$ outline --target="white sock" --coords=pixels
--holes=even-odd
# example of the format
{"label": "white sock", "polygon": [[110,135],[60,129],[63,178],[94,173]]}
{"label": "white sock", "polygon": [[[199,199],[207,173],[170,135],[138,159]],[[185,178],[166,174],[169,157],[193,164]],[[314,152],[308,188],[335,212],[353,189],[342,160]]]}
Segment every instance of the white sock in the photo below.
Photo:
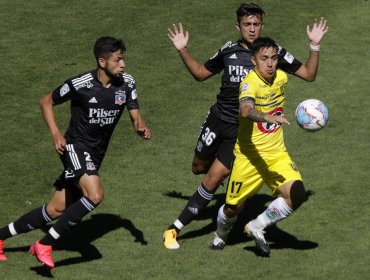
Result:
{"label": "white sock", "polygon": [[174,224],[178,230],[180,230],[185,226],[177,219],[174,223]]}
{"label": "white sock", "polygon": [[222,205],[219,210],[218,212],[217,221],[217,236],[219,237],[225,242],[227,241],[228,235],[232,227],[237,219],[237,216],[230,218],[224,213],[224,206],[226,205]]}
{"label": "white sock", "polygon": [[286,218],[294,211],[290,208],[285,201],[286,200],[282,197],[278,197],[273,201],[269,204],[268,208],[262,213],[254,220],[252,221],[252,225],[256,228],[260,229],[261,230]]}

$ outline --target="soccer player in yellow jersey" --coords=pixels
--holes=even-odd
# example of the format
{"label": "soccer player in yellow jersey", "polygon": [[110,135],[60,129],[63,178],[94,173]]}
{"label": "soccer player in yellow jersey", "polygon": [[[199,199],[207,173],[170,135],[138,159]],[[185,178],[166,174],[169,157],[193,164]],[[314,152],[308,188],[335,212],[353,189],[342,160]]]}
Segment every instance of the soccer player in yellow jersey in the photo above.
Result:
{"label": "soccer player in yellow jersey", "polygon": [[212,244],[211,249],[223,249],[229,232],[236,219],[238,214],[243,208],[246,200],[256,194],[264,183],[269,187],[276,198],[264,212],[245,226],[245,233],[255,240],[258,250],[264,255],[269,255],[270,249],[264,237],[264,229],[269,226],[287,217],[307,199],[301,176],[294,163],[291,159],[284,144],[282,124],[290,125],[288,121],[284,116],[283,109],[285,101],[285,89],[288,79],[287,74],[280,69],[276,69],[278,61],[278,46],[271,38],[257,38],[252,45],[252,59],[255,69],[248,74],[240,85],[239,105],[240,105],[238,138],[234,149],[235,159],[229,180],[225,204],[219,210],[217,220],[217,232]]}

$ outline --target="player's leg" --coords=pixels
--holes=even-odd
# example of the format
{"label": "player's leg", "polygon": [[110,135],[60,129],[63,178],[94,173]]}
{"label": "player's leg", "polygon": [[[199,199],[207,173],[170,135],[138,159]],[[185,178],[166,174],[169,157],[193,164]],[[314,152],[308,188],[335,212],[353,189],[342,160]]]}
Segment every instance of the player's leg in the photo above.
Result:
{"label": "player's leg", "polygon": [[285,155],[281,156],[277,161],[269,166],[269,173],[270,173],[267,183],[273,191],[274,194],[279,196],[269,204],[266,210],[255,219],[249,222],[245,227],[245,232],[255,240],[258,248],[264,254],[268,255],[271,251],[265,246],[264,237],[264,229],[286,218],[306,200],[306,196],[300,173],[298,171],[295,165],[286,152]]}
{"label": "player's leg", "polygon": [[177,249],[180,247],[177,241],[177,235],[181,229],[195,219],[202,210],[210,203],[213,198],[214,193],[218,187],[229,174],[229,169],[222,164],[218,159],[215,159],[211,167],[203,179],[202,182],[194,194],[191,196],[186,205],[174,223],[165,231],[164,236],[164,246],[169,249]]}
{"label": "player's leg", "polygon": [[4,245],[3,241],[11,237],[19,234],[28,232],[32,230],[40,228],[53,220],[57,219],[63,212],[66,206],[65,204],[66,198],[65,200],[66,195],[64,189],[60,190],[56,190],[54,194],[49,203],[33,210],[25,214],[15,221],[4,227],[0,229],[0,260],[6,260],[6,257],[3,252]]}
{"label": "player's leg", "polygon": [[[302,191],[297,189],[304,189],[302,181],[291,181],[282,185],[278,188],[279,193],[283,195],[278,197],[269,204],[266,210],[262,213],[255,219],[249,222],[245,227],[245,233],[251,237],[256,241],[257,248],[261,251],[262,254],[267,255],[271,252],[264,238],[265,228],[266,228],[286,218],[292,214],[293,210],[291,199],[288,193],[293,189],[292,186],[295,185],[298,192]],[[299,201],[297,199],[294,203],[301,205],[303,202],[303,196],[299,195],[300,196]],[[287,196],[286,198],[284,195],[285,193]],[[303,192],[305,197],[304,190]]]}
{"label": "player's leg", "polygon": [[217,220],[217,230],[214,238],[210,246],[211,250],[221,250],[225,247],[228,237],[230,231],[237,219],[237,215],[244,206],[244,203],[241,203],[237,205],[231,205],[225,204],[220,207],[218,211]]}
{"label": "player's leg", "polygon": [[303,183],[301,180],[293,180],[283,184],[278,187],[276,192],[279,196],[269,204],[266,210],[258,216],[256,220],[251,222],[254,226],[263,229],[280,221],[286,218],[295,210],[306,201],[306,195]]}
{"label": "player's leg", "polygon": [[[232,145],[225,147],[228,144],[225,139],[227,135],[224,130],[226,130],[227,126],[215,116],[211,113],[209,113],[202,127],[195,150],[193,162],[193,173],[195,174],[206,173],[196,191],[190,198],[187,204],[173,225],[177,233],[185,226],[191,222],[210,202],[213,198],[213,194],[217,189],[219,185],[224,179],[228,175],[232,160]],[[228,158],[224,157],[219,157],[221,149],[228,149],[230,155]]]}
{"label": "player's leg", "polygon": [[60,236],[71,229],[74,226],[81,221],[82,218],[97,207],[99,203],[103,200],[104,195],[102,185],[99,176],[95,175],[91,175],[83,174],[79,180],[79,187],[82,193],[82,197],[68,207],[63,213],[58,220],[49,231],[44,238],[40,239],[40,243],[46,245],[53,245]]}
{"label": "player's leg", "polygon": [[192,195],[188,202],[186,206],[180,215],[178,219],[182,225],[177,229],[181,230],[183,226],[189,224],[210,202],[213,198],[213,196],[218,187],[224,180],[228,175],[230,171],[220,160],[216,159],[207,173],[202,180],[202,181],[196,192]]}
{"label": "player's leg", "polygon": [[[169,249],[178,249],[179,245],[176,239],[178,234],[181,229],[195,219],[200,212],[208,205],[213,198],[213,196],[218,187],[224,180],[228,176],[234,156],[233,155],[233,148],[235,143],[237,132],[237,125],[229,124],[222,121],[211,113],[207,117],[206,123],[205,121],[198,139],[193,162],[193,173],[198,174],[201,170],[200,166],[206,167],[207,172],[197,190],[190,198],[187,204],[180,214],[178,218],[164,233],[164,246]],[[209,166],[210,161],[212,164]]]}
{"label": "player's leg", "polygon": [[211,159],[201,159],[196,155],[198,154],[194,154],[194,155],[192,163],[192,173],[196,175],[205,174],[206,174],[212,165],[212,164],[215,159],[213,156]]}
{"label": "player's leg", "polygon": [[216,157],[217,149],[220,142],[218,139],[219,134],[217,128],[215,131],[215,126],[219,119],[210,112],[208,114],[205,120],[200,129],[196,146],[194,151],[194,155],[192,163],[192,173],[196,175],[202,174],[206,174],[211,166]]}
{"label": "player's leg", "polygon": [[287,205],[294,210],[298,209],[307,199],[306,190],[305,190],[303,182],[300,180],[295,180],[282,185],[278,187],[277,192],[277,194],[282,196],[284,199]]}
{"label": "player's leg", "polygon": [[[91,175],[83,174],[79,180],[79,187],[82,193],[82,197],[70,205],[64,210],[55,224],[50,229],[42,239],[31,245],[30,252],[36,256],[38,260],[50,268],[54,268],[54,263],[51,256],[52,247],[59,238],[65,233],[80,222],[82,218],[96,208],[103,198],[103,190],[99,176],[95,175]],[[61,209],[58,209],[56,201],[54,209],[59,214]]]}
{"label": "player's leg", "polygon": [[66,195],[64,198],[65,202],[65,210],[62,204],[58,204],[59,200],[53,201],[48,210],[60,216],[57,221],[40,241],[36,241],[30,248],[30,252],[35,255],[43,263],[50,268],[55,267],[51,257],[52,246],[65,232],[70,230],[75,225],[87,214],[91,211],[100,203],[103,198],[103,191],[98,172],[100,161],[93,157],[93,153],[85,147],[79,145],[67,144],[66,151],[61,157],[65,169],[63,177],[56,181],[54,185],[59,189],[65,189]]}
{"label": "player's leg", "polygon": [[226,203],[219,209],[217,219],[217,231],[214,239],[210,247],[212,249],[222,249],[225,247],[228,237],[230,231],[236,221],[238,215],[244,207],[245,201],[256,193],[261,187],[263,182],[261,177],[255,167],[242,155],[240,155],[235,158],[228,184],[226,196]]}
{"label": "player's leg", "polygon": [[[97,159],[92,152],[85,147],[80,145],[68,144],[66,147],[66,151],[61,157],[64,167],[64,177],[60,176],[59,180],[56,181],[54,185],[60,189],[66,189],[70,195],[76,199],[69,199],[68,207],[67,207],[58,220],[49,231],[44,238],[40,239],[40,243],[44,245],[53,245],[58,238],[65,232],[71,229],[71,227],[79,222],[85,215],[91,211],[100,203],[103,198],[103,190],[98,172],[101,160]],[[58,212],[57,206],[55,202],[56,207],[49,211],[54,211]]]}
{"label": "player's leg", "polygon": [[[72,196],[72,191],[68,188],[57,188],[53,196],[50,201],[49,201],[45,210],[53,219],[57,219],[63,214],[69,203]],[[45,265],[50,268],[54,268],[54,263],[51,254],[52,250],[52,246],[47,244],[42,244],[38,239],[35,243],[30,246],[30,253],[36,256],[39,261]]]}

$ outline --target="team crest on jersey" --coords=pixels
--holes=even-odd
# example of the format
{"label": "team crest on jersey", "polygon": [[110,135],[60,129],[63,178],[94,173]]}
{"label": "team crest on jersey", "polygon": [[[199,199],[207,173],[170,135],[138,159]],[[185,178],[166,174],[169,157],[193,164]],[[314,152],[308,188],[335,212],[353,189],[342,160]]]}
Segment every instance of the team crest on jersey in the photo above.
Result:
{"label": "team crest on jersey", "polygon": [[125,91],[119,90],[115,92],[115,104],[121,105],[125,103],[126,103],[126,95]]}
{"label": "team crest on jersey", "polygon": [[65,83],[60,89],[60,97],[62,97],[70,91],[70,89],[67,83]]}
{"label": "team crest on jersey", "polygon": [[241,92],[243,92],[247,90],[248,88],[248,83],[244,83],[242,86],[242,88]]}

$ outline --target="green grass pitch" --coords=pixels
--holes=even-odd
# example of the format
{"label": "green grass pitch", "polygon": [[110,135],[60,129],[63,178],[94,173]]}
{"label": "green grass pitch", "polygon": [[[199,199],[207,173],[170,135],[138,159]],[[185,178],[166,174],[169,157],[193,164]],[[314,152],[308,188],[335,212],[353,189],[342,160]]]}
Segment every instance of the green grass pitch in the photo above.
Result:
{"label": "green grass pitch", "polygon": [[[198,84],[186,70],[166,34],[168,26],[181,21],[190,33],[189,49],[198,60],[204,62],[227,41],[240,38],[235,28],[235,10],[241,2],[216,0],[192,1],[154,1],[144,0],[90,1],[0,0],[0,70],[0,160],[0,226],[6,225],[24,213],[47,202],[53,190],[51,185],[61,169],[59,159],[52,146],[51,139],[38,107],[39,98],[60,84],[67,78],[95,67],[92,49],[95,38],[104,35],[123,37],[127,46],[127,72],[135,76],[143,115],[153,131],[153,141],[145,142],[134,134],[126,112],[117,128],[100,172],[106,194],[104,202],[74,230],[63,238],[53,253],[56,268],[48,274],[27,251],[30,244],[43,235],[42,229],[6,240],[7,262],[0,262],[0,279],[38,279],[49,277],[62,279],[368,279],[370,258],[369,195],[370,138],[369,51],[370,2],[366,0],[350,1],[338,0],[316,1],[311,0],[257,1],[266,11],[264,34],[272,37],[302,61],[306,60],[310,48],[304,29],[315,17],[326,16],[330,30],[321,43],[319,75],[314,83],[307,83],[291,75],[287,90],[286,115],[292,125],[285,128],[286,144],[304,178],[306,188],[312,192],[308,202],[287,220],[268,230],[267,238],[271,243],[271,258],[257,257],[253,250],[254,243],[242,235],[241,228],[245,221],[254,217],[272,198],[266,188],[250,201],[232,233],[229,246],[222,251],[212,252],[208,247],[213,237],[217,210],[224,198],[225,187],[219,188],[215,200],[199,218],[183,230],[180,250],[168,251],[162,246],[162,233],[184,207],[187,198],[194,192],[202,177],[191,174],[191,162],[198,130],[209,108],[215,101],[220,83],[219,76]],[[322,100],[329,108],[329,124],[324,130],[313,134],[304,132],[294,122],[294,111],[299,102],[310,97]],[[68,123],[69,109],[69,105],[57,107],[56,112],[60,127],[64,130]]]}

